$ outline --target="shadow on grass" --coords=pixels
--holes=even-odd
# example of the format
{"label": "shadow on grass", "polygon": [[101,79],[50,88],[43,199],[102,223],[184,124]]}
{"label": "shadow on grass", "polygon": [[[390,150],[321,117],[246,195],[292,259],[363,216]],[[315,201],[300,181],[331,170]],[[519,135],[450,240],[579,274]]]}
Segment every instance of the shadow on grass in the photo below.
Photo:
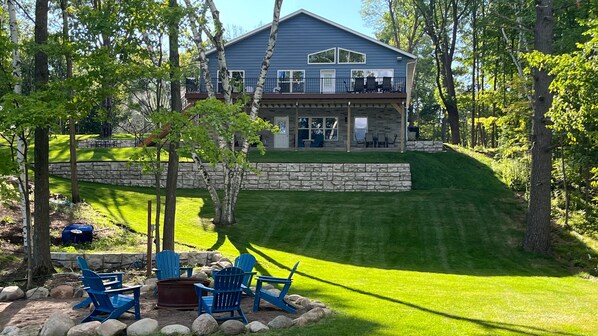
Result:
{"label": "shadow on grass", "polygon": [[[299,268],[295,273],[310,279],[357,294],[358,294],[385,301],[391,304],[396,304],[408,307],[423,312],[445,318],[474,324],[479,326],[491,334],[496,332],[503,331],[512,332],[523,335],[542,335],[546,334],[557,335],[581,336],[582,334],[563,332],[545,329],[532,326],[479,319],[466,317],[428,308],[424,306],[416,304],[406,301],[370,292],[357,288],[348,286],[304,272]],[[272,257],[257,248],[246,241],[239,240],[237,237],[227,236],[228,240],[242,253],[251,253],[258,256],[281,269],[291,271],[290,267],[282,264]],[[267,270],[258,263],[255,268],[263,275],[270,275]]]}

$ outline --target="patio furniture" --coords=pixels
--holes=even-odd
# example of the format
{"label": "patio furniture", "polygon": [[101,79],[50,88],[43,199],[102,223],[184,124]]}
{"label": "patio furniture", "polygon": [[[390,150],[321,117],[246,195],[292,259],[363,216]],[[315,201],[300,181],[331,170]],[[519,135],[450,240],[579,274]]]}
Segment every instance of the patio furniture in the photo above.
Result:
{"label": "patio furniture", "polygon": [[388,139],[386,134],[384,133],[380,133],[378,134],[377,143],[377,147],[381,148],[382,147],[388,147]]}
{"label": "patio furniture", "polygon": [[173,251],[169,250],[165,250],[160,252],[155,255],[156,266],[153,270],[158,280],[168,279],[173,278],[180,278],[181,274],[181,271],[185,271],[188,277],[192,277],[193,267],[181,267],[179,255]]}
{"label": "patio furniture", "polygon": [[[290,313],[295,313],[296,309],[285,301],[285,297],[292,283],[292,277],[298,266],[299,262],[297,262],[291,270],[290,275],[286,278],[280,278],[268,276],[258,276],[257,281],[256,290],[254,300],[253,311],[259,311],[260,301],[262,299]],[[282,284],[283,286],[278,295],[263,288],[263,283],[276,284]]]}
{"label": "patio furniture", "polygon": [[375,143],[374,139],[373,134],[369,133],[366,133],[365,136],[365,146],[366,148],[372,146],[370,147],[374,147]]}
{"label": "patio furniture", "polygon": [[[195,284],[196,293],[199,298],[198,309],[198,316],[205,312],[211,315],[218,313],[230,313],[230,316],[220,317],[213,316],[217,320],[240,319],[247,325],[248,322],[240,306],[242,290],[241,285],[245,276],[245,272],[241,268],[235,267],[229,267],[213,273],[214,283],[214,288],[207,287],[200,283]],[[201,291],[206,291],[212,294],[211,296],[203,296]],[[235,312],[239,314],[235,317]]]}
{"label": "patio furniture", "polygon": [[354,92],[360,93],[364,91],[364,78],[362,77],[356,77],[354,80]]}
{"label": "patio furniture", "polygon": [[369,92],[375,92],[377,89],[377,85],[376,78],[374,77],[367,77],[366,82],[366,91]]}
{"label": "patio furniture", "polygon": [[[121,288],[122,286],[123,272],[115,272],[113,273],[96,273],[103,280],[104,286],[114,289]],[[86,260],[82,256],[77,256],[77,262],[79,267],[81,271],[86,270],[91,270]],[[74,305],[71,309],[78,309],[83,308],[89,306],[92,302],[91,298],[87,297],[80,302]]]}
{"label": "patio furniture", "polygon": [[[116,289],[108,289],[105,287],[101,277],[95,272],[88,270],[83,270],[83,281],[87,292],[94,306],[94,310],[80,322],[83,323],[94,320],[103,322],[109,319],[116,319],[126,312],[131,312],[130,309],[134,308],[135,319],[140,320],[140,307],[139,302],[141,286],[124,287]],[[133,292],[133,296],[120,294],[126,292]]]}
{"label": "patio furniture", "polygon": [[324,137],[323,133],[319,133],[314,135],[313,143],[310,144],[310,147],[323,147],[324,141]]}
{"label": "patio furniture", "polygon": [[245,273],[241,286],[244,293],[250,296],[254,295],[250,288],[251,281],[256,272],[253,272],[253,269],[256,263],[256,258],[252,255],[248,253],[244,253],[237,257],[234,262],[234,266],[242,269]]}
{"label": "patio furniture", "polygon": [[387,141],[387,146],[392,144],[393,145],[395,144],[398,137],[397,133],[396,135],[395,133],[393,140],[392,138],[392,142],[389,138]]}
{"label": "patio furniture", "polygon": [[390,92],[391,90],[391,77],[383,77],[382,86],[382,91],[385,92]]}

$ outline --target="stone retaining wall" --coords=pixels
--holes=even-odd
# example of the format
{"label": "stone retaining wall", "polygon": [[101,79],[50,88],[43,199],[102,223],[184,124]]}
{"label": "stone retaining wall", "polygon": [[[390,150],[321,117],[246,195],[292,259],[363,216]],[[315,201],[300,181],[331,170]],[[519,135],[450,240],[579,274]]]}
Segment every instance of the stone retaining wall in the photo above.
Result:
{"label": "stone retaining wall", "polygon": [[[288,190],[343,192],[352,191],[388,192],[408,191],[411,189],[411,178],[410,167],[408,163],[378,164],[350,163],[338,164],[313,163],[259,163],[253,164],[261,173],[257,175],[249,172],[244,180],[243,188],[250,190]],[[78,167],[78,180],[118,185],[150,187],[154,185],[154,177],[150,174],[143,174],[138,167],[129,166],[127,162],[79,162]],[[206,188],[194,163],[181,162],[179,167],[178,188]],[[50,165],[50,174],[66,178],[70,178],[70,170],[69,163],[55,163]],[[217,167],[212,170],[216,185],[223,185],[223,176],[221,168]],[[165,186],[167,163],[165,165],[161,184]]]}
{"label": "stone retaining wall", "polygon": [[[83,256],[87,261],[91,269],[100,271],[122,269],[144,266],[147,259],[147,253],[79,253],[57,252],[51,252],[51,258],[54,265],[70,269],[78,269],[77,256]],[[206,266],[213,262],[220,260],[221,256],[219,252],[204,251],[198,252],[179,252],[181,265]],[[154,260],[154,254],[151,259]]]}
{"label": "stone retaining wall", "polygon": [[138,142],[135,140],[113,139],[89,139],[85,140],[81,140],[77,142],[78,148],[95,148],[99,147],[104,148],[119,148],[136,147]]}
{"label": "stone retaining wall", "polygon": [[440,141],[421,141],[407,141],[406,146],[406,151],[416,151],[432,153],[441,152],[443,151],[443,143]]}

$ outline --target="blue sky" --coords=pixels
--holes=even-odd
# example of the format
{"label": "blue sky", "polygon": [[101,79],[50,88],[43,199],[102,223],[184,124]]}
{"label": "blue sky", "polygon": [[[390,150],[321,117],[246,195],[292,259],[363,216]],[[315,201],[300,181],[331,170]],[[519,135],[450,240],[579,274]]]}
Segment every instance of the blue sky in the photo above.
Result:
{"label": "blue sky", "polygon": [[[366,26],[359,13],[361,6],[361,0],[284,0],[282,5],[281,18],[300,9],[304,9],[318,15],[366,35],[373,37],[373,30]],[[216,4],[220,12],[221,20],[225,28],[231,25],[241,26],[246,32],[250,31],[260,26],[271,22],[274,0],[215,0]]]}

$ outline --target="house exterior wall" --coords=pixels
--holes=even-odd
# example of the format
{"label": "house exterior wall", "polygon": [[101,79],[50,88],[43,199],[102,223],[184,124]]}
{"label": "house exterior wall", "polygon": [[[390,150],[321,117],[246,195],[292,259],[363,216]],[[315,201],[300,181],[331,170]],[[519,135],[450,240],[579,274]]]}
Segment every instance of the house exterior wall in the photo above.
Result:
{"label": "house exterior wall", "polygon": [[[301,13],[280,23],[275,50],[270,63],[268,78],[276,78],[277,70],[305,70],[305,78],[319,78],[321,69],[336,69],[336,78],[350,78],[352,69],[394,69],[394,77],[406,77],[406,65],[411,58],[361,37],[305,14]],[[257,78],[268,41],[270,28],[258,32],[244,39],[225,47],[228,70],[245,70],[245,78]],[[307,58],[308,54],[331,48],[338,48],[338,47],[366,54],[366,64],[308,64]],[[213,52],[208,55],[210,72],[213,79],[217,77],[218,64],[217,53]],[[403,59],[396,61],[399,56]]]}
{"label": "house exterior wall", "polygon": [[[400,135],[401,125],[401,115],[392,107],[382,104],[364,104],[351,107],[351,147],[360,146],[356,143],[353,131],[354,117],[368,117],[368,128],[375,131],[375,136],[380,133],[384,133],[392,139],[396,135]],[[338,135],[337,140],[324,140],[324,148],[346,148],[347,140],[347,127],[348,107],[337,104],[304,104],[299,106],[298,111],[298,117],[338,117]],[[259,116],[273,123],[274,117],[281,116],[289,116],[289,148],[295,148],[295,131],[297,124],[295,107],[288,107],[284,108],[276,107],[262,107],[259,112]],[[273,147],[273,134],[270,132],[263,132],[262,139],[266,147]],[[389,147],[399,147],[399,141]]]}

